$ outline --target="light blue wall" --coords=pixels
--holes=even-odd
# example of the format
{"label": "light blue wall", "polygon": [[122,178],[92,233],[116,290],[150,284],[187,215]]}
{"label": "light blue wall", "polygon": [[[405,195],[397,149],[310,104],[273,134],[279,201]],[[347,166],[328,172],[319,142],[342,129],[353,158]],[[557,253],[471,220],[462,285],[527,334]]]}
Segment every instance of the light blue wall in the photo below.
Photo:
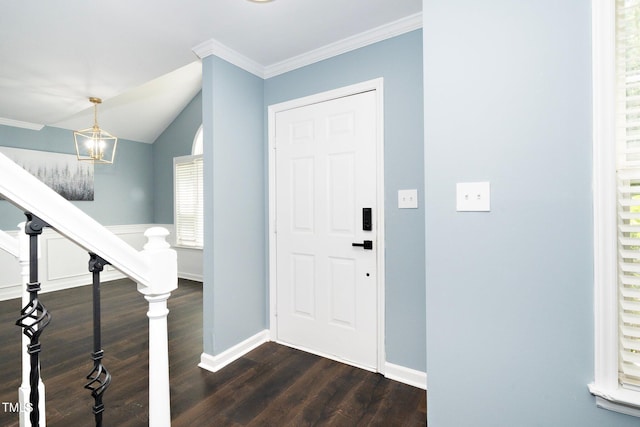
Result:
{"label": "light blue wall", "polygon": [[173,206],[174,202],[173,185],[173,158],[192,154],[192,145],[196,133],[202,123],[202,97],[200,92],[190,102],[178,116],[156,140],[153,145],[154,177],[154,221],[159,224],[173,224],[174,220]]}
{"label": "light blue wall", "polygon": [[[299,69],[265,80],[265,106],[381,77],[384,77],[384,102],[385,232],[386,250],[385,254],[386,350],[386,360],[391,363],[422,371],[426,369],[425,350],[424,228],[423,156],[422,41],[421,31],[418,30],[387,40]],[[397,209],[397,190],[418,188],[420,204],[418,209]]]}
{"label": "light blue wall", "polygon": [[264,217],[266,210],[265,195],[263,87],[263,80],[214,56],[203,58],[203,87],[202,92],[203,108],[205,203],[203,318],[204,352],[214,356],[266,328],[265,293],[266,278],[265,227]]}
{"label": "light blue wall", "polygon": [[[153,222],[153,188],[152,145],[119,139],[114,165],[95,165],[95,201],[72,202],[77,206],[103,224],[108,225],[148,223]],[[0,125],[0,145],[4,146],[60,153],[75,154],[72,131],[58,128],[46,127],[39,131],[18,128]],[[0,201],[0,230],[14,230],[19,222],[25,221],[22,212],[6,201]]]}
{"label": "light blue wall", "polygon": [[[597,408],[586,386],[594,379],[593,340],[593,315],[591,107],[590,2],[586,1],[427,0],[423,2],[424,27],[426,234],[428,424],[440,427],[489,426],[637,426],[640,420]],[[455,213],[455,183],[482,180],[491,181],[491,213]]]}

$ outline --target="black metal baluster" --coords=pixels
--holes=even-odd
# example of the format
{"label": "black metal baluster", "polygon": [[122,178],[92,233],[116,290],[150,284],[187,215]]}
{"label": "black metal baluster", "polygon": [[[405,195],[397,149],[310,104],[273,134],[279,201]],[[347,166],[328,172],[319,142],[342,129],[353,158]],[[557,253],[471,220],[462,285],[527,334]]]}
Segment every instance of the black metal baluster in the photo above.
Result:
{"label": "black metal baluster", "polygon": [[95,418],[96,427],[101,427],[104,408],[102,398],[111,381],[111,375],[103,365],[102,361],[104,354],[101,344],[101,317],[100,294],[100,273],[109,263],[94,253],[90,253],[89,271],[93,273],[93,325],[94,333],[92,359],[94,363],[94,367],[90,374],[86,377],[89,381],[84,387],[91,390],[94,401],[93,411]]}
{"label": "black metal baluster", "polygon": [[30,359],[30,393],[29,397],[31,408],[30,417],[31,427],[39,427],[39,392],[38,387],[40,378],[39,355],[41,348],[39,338],[43,330],[50,322],[51,316],[38,298],[38,293],[41,288],[38,279],[38,237],[42,232],[44,227],[48,227],[47,223],[31,213],[26,212],[27,222],[25,228],[25,233],[30,236],[30,272],[27,290],[30,295],[30,301],[21,311],[21,317],[16,321],[16,325],[23,328],[23,332],[30,340],[27,349]]}

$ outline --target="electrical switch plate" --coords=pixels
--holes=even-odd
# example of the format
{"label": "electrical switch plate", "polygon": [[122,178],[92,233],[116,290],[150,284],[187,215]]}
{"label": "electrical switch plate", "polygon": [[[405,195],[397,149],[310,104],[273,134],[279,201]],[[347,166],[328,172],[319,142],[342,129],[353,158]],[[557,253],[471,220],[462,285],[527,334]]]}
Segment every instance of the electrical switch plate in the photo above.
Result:
{"label": "electrical switch plate", "polygon": [[398,208],[403,209],[413,209],[418,208],[418,194],[417,189],[409,189],[405,190],[398,190]]}
{"label": "electrical switch plate", "polygon": [[490,211],[490,182],[472,182],[470,183],[456,183],[456,210],[462,212],[486,212]]}

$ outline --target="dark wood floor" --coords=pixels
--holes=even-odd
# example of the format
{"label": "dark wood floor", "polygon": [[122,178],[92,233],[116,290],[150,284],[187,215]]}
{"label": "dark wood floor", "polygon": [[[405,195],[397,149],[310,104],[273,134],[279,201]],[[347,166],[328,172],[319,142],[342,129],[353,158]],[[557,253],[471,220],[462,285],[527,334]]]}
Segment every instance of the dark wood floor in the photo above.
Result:
{"label": "dark wood floor", "polygon": [[[215,374],[197,367],[202,349],[202,288],[200,283],[181,280],[179,288],[169,300],[169,330],[172,426],[296,426],[317,425],[340,426],[422,426],[426,424],[426,391],[388,380],[382,376],[273,343],[262,345]],[[92,345],[91,304],[91,287],[82,287],[43,295],[42,300],[54,317],[42,336],[42,376],[45,381],[47,422],[50,427],[93,426],[91,394],[83,388],[84,378],[93,367],[89,357]],[[128,279],[104,284],[102,290],[103,321],[103,347],[106,353],[104,363],[114,377],[105,397],[105,426],[145,426],[148,422],[148,366],[146,302]],[[0,301],[0,402],[17,402],[17,391],[20,380],[20,329],[13,325],[20,309],[20,300]],[[5,411],[0,403],[0,427],[18,426],[18,416]]]}

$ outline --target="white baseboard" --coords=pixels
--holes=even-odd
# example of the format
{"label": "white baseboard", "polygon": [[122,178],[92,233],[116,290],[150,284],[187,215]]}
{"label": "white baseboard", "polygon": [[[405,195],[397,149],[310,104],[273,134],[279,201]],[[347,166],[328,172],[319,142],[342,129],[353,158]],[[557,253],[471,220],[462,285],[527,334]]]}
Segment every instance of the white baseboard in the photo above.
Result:
{"label": "white baseboard", "polygon": [[196,274],[188,272],[184,272],[178,271],[178,276],[179,278],[198,282],[203,282],[203,275],[201,274]]}
{"label": "white baseboard", "polygon": [[386,362],[385,365],[385,377],[409,385],[426,390],[427,388],[427,376],[426,372],[415,370]]}
{"label": "white baseboard", "polygon": [[259,346],[271,340],[269,330],[264,330],[217,355],[210,355],[206,353],[202,353],[201,357],[201,361],[197,366],[212,372],[216,372]]}
{"label": "white baseboard", "polygon": [[[271,341],[270,330],[264,330],[217,355],[212,355],[205,353],[201,353],[201,361],[198,365],[199,367],[212,372],[216,372],[264,343]],[[384,376],[389,379],[396,381],[425,390],[427,387],[427,373],[386,362]],[[277,343],[291,347],[289,344]],[[305,349],[300,350],[309,352]],[[320,355],[322,358],[327,356]]]}

